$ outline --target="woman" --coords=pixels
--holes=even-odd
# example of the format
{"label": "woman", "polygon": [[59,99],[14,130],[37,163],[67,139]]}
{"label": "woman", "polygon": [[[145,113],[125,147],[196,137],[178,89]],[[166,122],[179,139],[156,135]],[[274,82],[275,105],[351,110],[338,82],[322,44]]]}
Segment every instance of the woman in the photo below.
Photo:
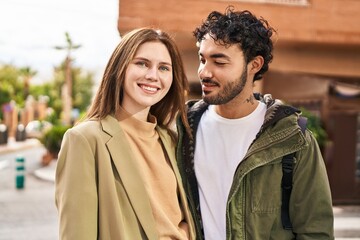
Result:
{"label": "woman", "polygon": [[125,35],[113,53],[106,67],[103,78],[86,120],[66,132],[59,155],[56,173],[56,203],[60,219],[60,239],[90,240],[95,239],[133,240],[140,239],[194,239],[193,223],[189,212],[179,173],[175,163],[174,138],[171,128],[174,119],[179,112],[185,122],[184,96],[187,89],[187,81],[180,55],[173,40],[164,32],[148,28],[143,28],[132,31]]}

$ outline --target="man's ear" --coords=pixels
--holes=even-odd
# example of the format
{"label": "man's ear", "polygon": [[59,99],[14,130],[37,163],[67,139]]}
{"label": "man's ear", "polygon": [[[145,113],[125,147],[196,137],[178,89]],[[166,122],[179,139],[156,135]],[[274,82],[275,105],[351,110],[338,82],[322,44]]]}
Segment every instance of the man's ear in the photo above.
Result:
{"label": "man's ear", "polygon": [[260,56],[256,56],[250,63],[250,72],[251,70],[254,74],[258,72],[262,67],[264,63],[264,61],[263,57],[259,55]]}

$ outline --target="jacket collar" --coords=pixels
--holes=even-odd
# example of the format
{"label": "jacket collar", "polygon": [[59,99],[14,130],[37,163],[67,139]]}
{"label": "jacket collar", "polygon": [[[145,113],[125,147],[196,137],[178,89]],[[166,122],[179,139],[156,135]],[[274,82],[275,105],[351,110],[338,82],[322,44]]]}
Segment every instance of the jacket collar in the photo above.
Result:
{"label": "jacket collar", "polygon": [[[256,137],[257,140],[265,131],[266,129],[276,124],[283,119],[289,116],[293,115],[294,117],[289,123],[290,129],[299,128],[294,125],[297,125],[297,116],[302,112],[299,110],[291,106],[285,104],[280,100],[272,98],[271,94],[262,95],[255,93],[254,95],[256,99],[266,104],[267,108],[263,125],[262,126]],[[200,121],[202,115],[207,109],[209,105],[202,100],[192,100],[187,103],[188,109],[188,117],[189,123],[193,133],[196,134],[198,125]],[[286,136],[288,130],[282,131],[285,129],[278,129],[283,133],[279,133],[278,140]],[[266,141],[266,145],[270,142]]]}
{"label": "jacket collar", "polygon": [[[283,118],[291,115],[295,113],[300,113],[299,110],[291,106],[286,105],[280,100],[272,98],[271,94],[260,95],[259,93],[255,93],[254,95],[256,99],[266,104],[267,108],[264,123],[260,132],[264,129],[272,125],[278,121]],[[188,118],[190,122],[198,123],[203,113],[205,112],[209,105],[202,100],[191,100],[187,102],[188,110]]]}
{"label": "jacket collar", "polygon": [[143,183],[140,169],[138,167],[130,149],[127,139],[117,120],[113,116],[109,116],[100,121],[103,131],[112,136],[106,144],[116,169],[118,172],[121,180],[133,207],[135,213],[148,239],[154,239],[158,238],[155,226],[155,221],[151,209],[149,198]]}
{"label": "jacket collar", "polygon": [[191,239],[195,239],[195,234],[193,230],[195,228],[194,224],[193,219],[190,213],[185,191],[183,186],[180,172],[177,163],[175,155],[174,146],[172,146],[173,142],[173,141],[170,136],[165,129],[163,129],[157,126],[157,130],[162,141],[164,147],[168,155],[169,160],[172,168],[176,177],[178,185],[179,185],[178,192],[179,190],[179,198],[184,215],[189,227],[189,233],[191,237]]}
{"label": "jacket collar", "polygon": [[267,110],[265,116],[264,123],[260,132],[266,128],[274,124],[280,120],[295,113],[299,114],[300,112],[299,110],[291,106],[287,105],[284,104],[281,100],[275,99],[272,98],[271,94],[267,94],[263,96],[259,94],[255,94],[256,99],[260,100],[260,101],[265,103],[267,107]]}

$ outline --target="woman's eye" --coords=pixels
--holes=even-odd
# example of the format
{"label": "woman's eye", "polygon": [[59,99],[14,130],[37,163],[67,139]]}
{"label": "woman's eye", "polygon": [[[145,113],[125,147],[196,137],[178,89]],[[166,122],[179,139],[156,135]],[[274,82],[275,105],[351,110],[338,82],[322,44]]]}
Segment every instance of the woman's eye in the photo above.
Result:
{"label": "woman's eye", "polygon": [[140,62],[135,62],[135,64],[141,67],[147,67],[147,63],[142,61],[138,61]]}
{"label": "woman's eye", "polygon": [[159,69],[161,71],[170,71],[170,68],[166,66],[160,66]]}

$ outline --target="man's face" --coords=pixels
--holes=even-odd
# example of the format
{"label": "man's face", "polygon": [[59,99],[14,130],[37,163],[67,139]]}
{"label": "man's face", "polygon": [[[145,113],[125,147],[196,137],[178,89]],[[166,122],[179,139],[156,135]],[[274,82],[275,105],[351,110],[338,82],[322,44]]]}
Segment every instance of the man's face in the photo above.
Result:
{"label": "man's face", "polygon": [[242,50],[237,45],[233,45],[225,47],[217,43],[207,34],[204,39],[200,42],[199,55],[200,64],[198,70],[198,75],[200,79],[202,87],[202,93],[204,101],[210,104],[218,105],[227,103],[240,95],[243,90],[247,80],[247,66],[244,60],[244,56]]}

